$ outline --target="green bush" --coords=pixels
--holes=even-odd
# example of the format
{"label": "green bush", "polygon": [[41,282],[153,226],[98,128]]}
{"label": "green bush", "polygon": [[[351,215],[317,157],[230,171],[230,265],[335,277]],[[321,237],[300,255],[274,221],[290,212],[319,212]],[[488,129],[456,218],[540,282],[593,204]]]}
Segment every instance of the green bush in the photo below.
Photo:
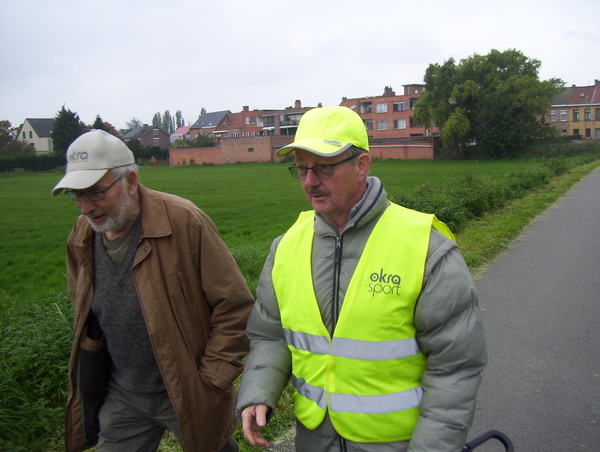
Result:
{"label": "green bush", "polygon": [[0,371],[0,451],[31,452],[44,450],[48,443],[56,440],[60,432],[58,426],[62,425],[66,400],[68,361],[72,338],[72,310],[66,293],[59,294],[53,293],[46,299],[25,304],[17,303],[7,306],[0,312],[0,354],[2,358]]}
{"label": "green bush", "polygon": [[66,164],[65,155],[63,154],[50,153],[41,155],[29,154],[7,157],[0,157],[0,172],[8,172],[13,171],[17,168],[22,168],[28,171],[49,171],[65,165]]}
{"label": "green bush", "polygon": [[480,217],[486,213],[500,208],[505,205],[508,201],[521,198],[529,191],[542,187],[548,183],[553,176],[564,173],[568,170],[568,164],[564,161],[552,161],[533,170],[521,173],[513,173],[501,178],[474,178],[469,172],[465,173],[464,179],[451,182],[445,185],[435,186],[426,183],[414,190],[404,193],[393,191],[389,195],[390,200],[405,207],[427,213],[433,213],[454,232],[459,232],[464,228],[469,220]]}

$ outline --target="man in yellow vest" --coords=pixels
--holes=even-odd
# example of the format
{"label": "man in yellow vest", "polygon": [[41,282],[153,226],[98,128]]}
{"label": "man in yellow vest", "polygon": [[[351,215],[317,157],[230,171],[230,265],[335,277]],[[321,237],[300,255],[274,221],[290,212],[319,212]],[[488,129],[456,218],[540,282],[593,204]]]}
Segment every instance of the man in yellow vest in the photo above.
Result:
{"label": "man in yellow vest", "polygon": [[473,418],[476,396],[487,355],[474,284],[450,230],[433,215],[413,211],[389,202],[380,179],[368,176],[371,161],[366,130],[360,116],[344,106],[311,109],[301,119],[294,142],[278,151],[279,157],[294,151],[295,163],[289,167],[292,176],[300,180],[305,196],[315,210],[301,213],[295,224],[273,243],[257,288],[257,301],[246,328],[253,348],[248,358],[236,410],[242,420],[244,434],[252,445],[270,446],[261,433],[291,375],[295,389],[294,406],[297,419],[296,444],[297,452],[374,452],[461,451]]}

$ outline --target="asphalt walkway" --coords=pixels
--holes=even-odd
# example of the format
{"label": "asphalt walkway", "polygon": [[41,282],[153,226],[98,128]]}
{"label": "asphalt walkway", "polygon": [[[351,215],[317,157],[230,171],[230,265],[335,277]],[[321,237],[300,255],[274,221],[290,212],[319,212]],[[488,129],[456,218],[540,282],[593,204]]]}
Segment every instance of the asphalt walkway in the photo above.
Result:
{"label": "asphalt walkway", "polygon": [[[489,362],[478,397],[478,407],[470,438],[490,429],[501,430],[511,438],[517,451],[525,452],[542,451],[600,451],[600,166],[575,186],[543,215],[533,222],[504,255],[497,260],[476,283],[483,316],[489,355]],[[499,450],[481,446],[477,452]]]}

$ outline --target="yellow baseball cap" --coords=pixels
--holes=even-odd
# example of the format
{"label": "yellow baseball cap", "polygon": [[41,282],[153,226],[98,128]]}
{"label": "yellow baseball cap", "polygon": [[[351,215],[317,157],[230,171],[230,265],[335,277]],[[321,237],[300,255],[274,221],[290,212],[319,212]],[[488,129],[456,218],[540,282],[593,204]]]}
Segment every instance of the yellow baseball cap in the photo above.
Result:
{"label": "yellow baseball cap", "polygon": [[332,106],[330,107],[320,107],[309,110],[301,118],[295,137],[295,141],[277,151],[276,155],[281,157],[296,149],[302,149],[321,156],[329,157],[341,154],[353,146],[369,151],[367,131],[361,117],[355,112],[349,108],[341,106]]}

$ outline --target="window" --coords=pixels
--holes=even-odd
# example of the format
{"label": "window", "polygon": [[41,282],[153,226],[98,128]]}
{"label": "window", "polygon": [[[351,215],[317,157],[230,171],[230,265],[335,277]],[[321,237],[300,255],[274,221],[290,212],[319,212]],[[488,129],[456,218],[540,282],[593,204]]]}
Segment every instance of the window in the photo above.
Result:
{"label": "window", "polygon": [[240,136],[240,134],[236,132],[235,132],[231,134],[231,137],[234,138],[239,138]]}
{"label": "window", "polygon": [[567,111],[565,110],[561,110],[560,113],[560,118],[561,122],[566,122],[567,120]]}
{"label": "window", "polygon": [[248,147],[247,150],[249,152],[254,152],[254,148],[252,147]]}
{"label": "window", "polygon": [[595,139],[600,140],[600,128],[596,128],[595,131]]}
{"label": "window", "polygon": [[364,121],[364,122],[366,130],[372,130],[373,128],[373,121],[369,119],[367,120]]}
{"label": "window", "polygon": [[416,98],[411,98],[413,99],[409,99],[409,107],[410,109],[414,109],[415,107],[415,105],[418,99]]}
{"label": "window", "polygon": [[406,102],[395,102],[393,105],[393,111],[396,112],[405,111],[406,109]]}
{"label": "window", "polygon": [[579,129],[573,129],[573,135],[579,135]]}
{"label": "window", "polygon": [[589,108],[584,110],[584,120],[586,121],[590,121],[591,119],[591,108],[590,110]]}
{"label": "window", "polygon": [[591,138],[591,129],[587,128],[585,130],[585,137],[587,138]]}
{"label": "window", "polygon": [[33,138],[32,131],[29,131],[29,138],[32,139]]}
{"label": "window", "polygon": [[394,129],[406,129],[406,120],[404,119],[394,120]]}
{"label": "window", "polygon": [[23,132],[23,138],[25,141],[26,137],[26,132]]}
{"label": "window", "polygon": [[360,113],[372,113],[372,102],[363,102],[365,103],[360,103]]}
{"label": "window", "polygon": [[600,108],[596,108],[595,111],[595,118],[596,120],[600,120]]}
{"label": "window", "polygon": [[579,109],[574,109],[573,112],[573,121],[579,121]]}
{"label": "window", "polygon": [[159,147],[160,145],[160,138],[155,138],[153,139],[154,141],[154,146],[155,146]]}
{"label": "window", "polygon": [[556,112],[555,110],[551,110],[550,114],[551,118],[551,122],[556,122]]}
{"label": "window", "polygon": [[377,121],[377,130],[388,130],[388,121]]}
{"label": "window", "polygon": [[410,120],[410,125],[409,123],[410,128],[418,128],[422,127],[422,125],[416,121],[411,117]]}
{"label": "window", "polygon": [[388,104],[386,103],[379,103],[377,104],[376,105],[376,113],[387,113],[388,111]]}
{"label": "window", "polygon": [[159,134],[159,133],[158,129],[154,129],[153,132],[154,136],[158,136]]}
{"label": "window", "polygon": [[245,118],[245,123],[246,125],[250,124],[250,118],[248,117]]}

